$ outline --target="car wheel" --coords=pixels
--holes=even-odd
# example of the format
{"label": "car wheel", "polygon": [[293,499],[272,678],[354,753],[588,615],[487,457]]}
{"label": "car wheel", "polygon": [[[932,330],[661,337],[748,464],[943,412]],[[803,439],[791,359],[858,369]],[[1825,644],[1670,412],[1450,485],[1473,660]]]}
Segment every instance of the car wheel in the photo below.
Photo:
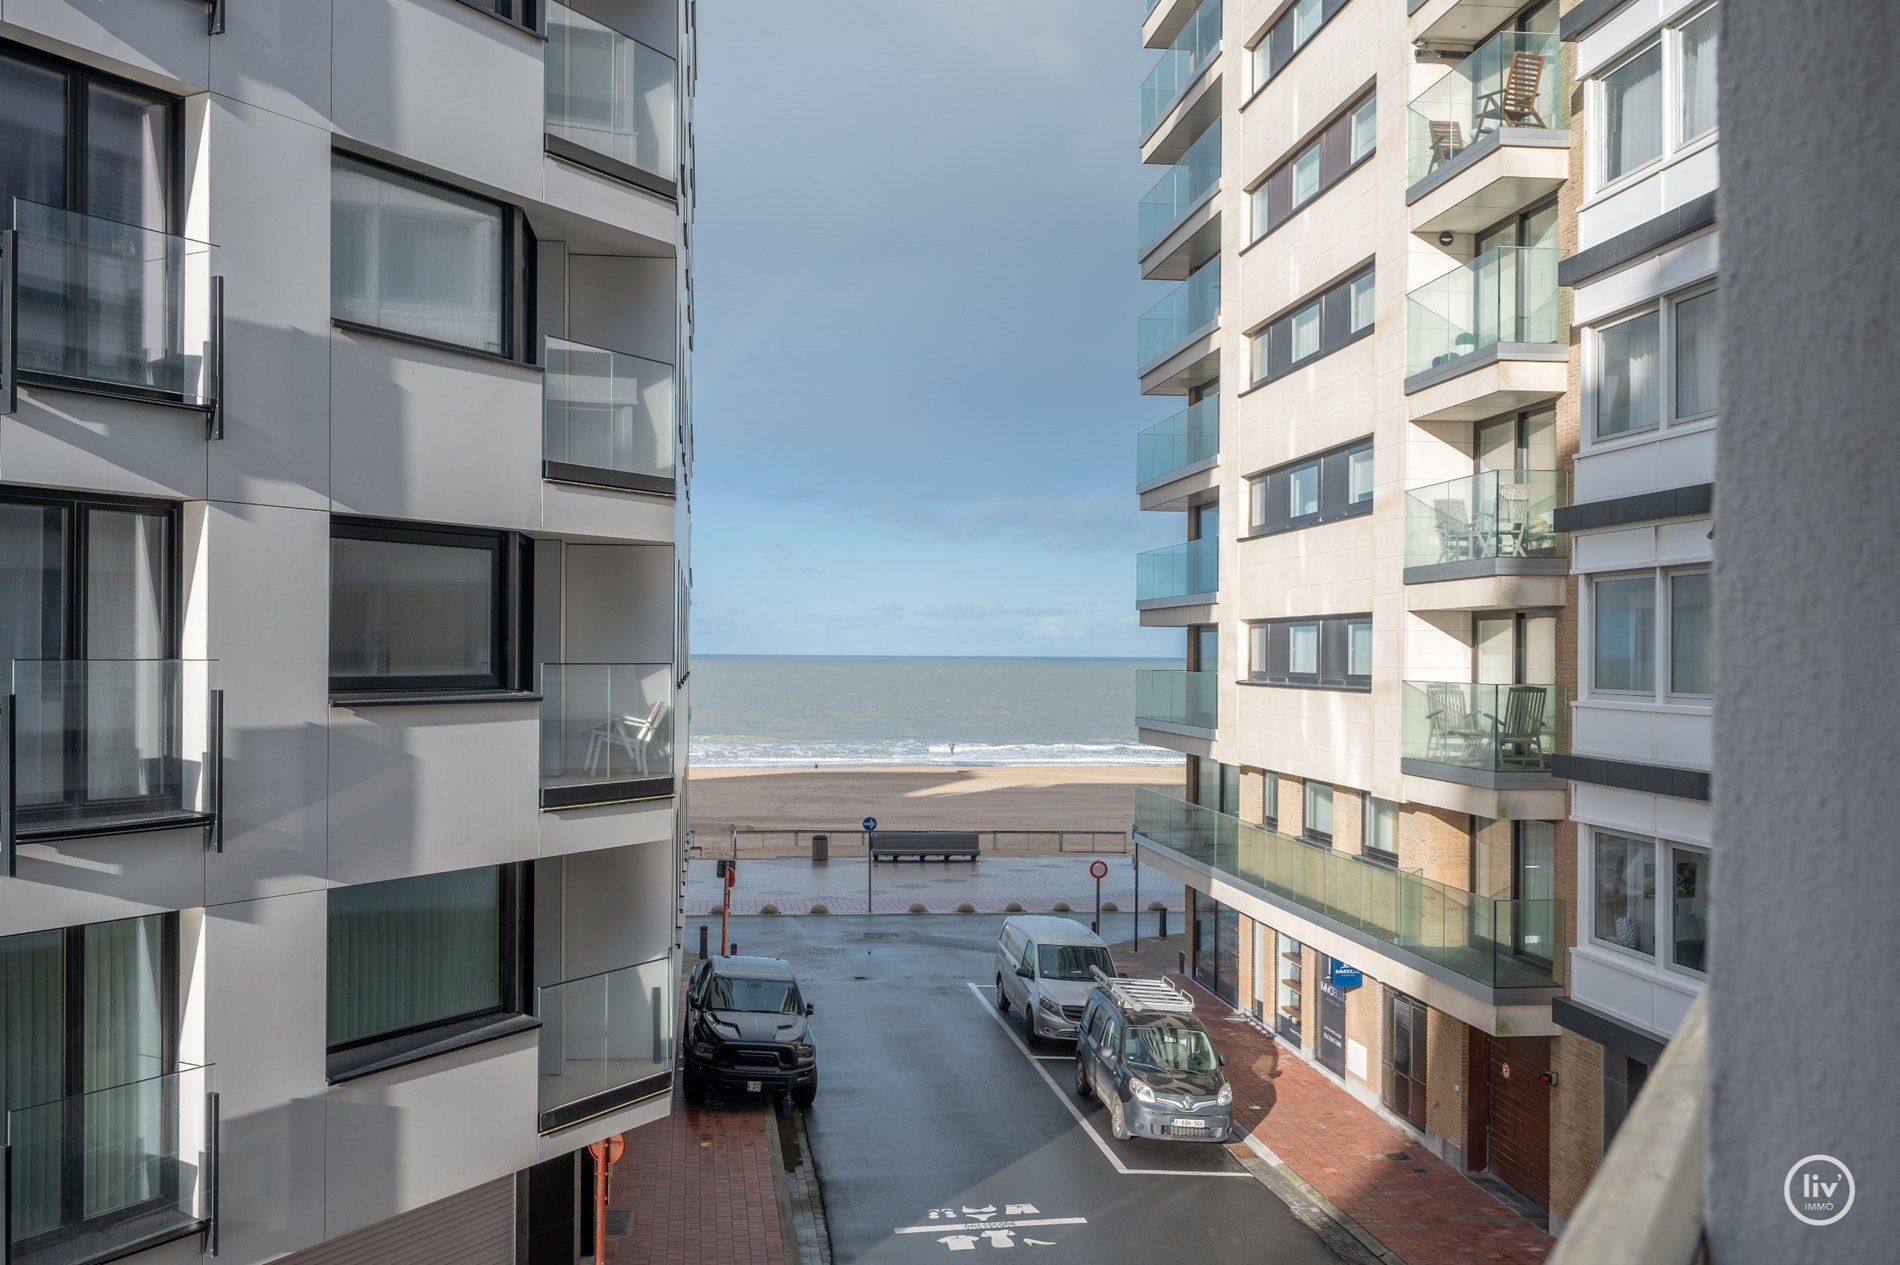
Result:
{"label": "car wheel", "polygon": [[1034,1017],[1033,1005],[1026,1000],[1021,1012],[1026,1043],[1032,1048],[1038,1048],[1041,1044],[1041,1038],[1037,1032]]}
{"label": "car wheel", "polygon": [[1002,977],[999,972],[996,978],[995,986],[996,990],[996,1003],[999,1013],[1007,1013],[1010,1007],[1010,1002],[1004,988]]}
{"label": "car wheel", "polygon": [[817,1080],[815,1074],[812,1081],[806,1085],[796,1086],[792,1089],[790,1096],[793,1102],[801,1108],[807,1108],[811,1106],[815,1098],[817,1087]]}
{"label": "car wheel", "polygon": [[1110,1101],[1110,1115],[1111,1131],[1114,1138],[1119,1141],[1127,1141],[1131,1135],[1126,1123],[1124,1104],[1118,1099]]}
{"label": "car wheel", "polygon": [[1075,1089],[1077,1096],[1085,1099],[1091,1096],[1091,1090],[1084,1060],[1078,1049],[1075,1065]]}

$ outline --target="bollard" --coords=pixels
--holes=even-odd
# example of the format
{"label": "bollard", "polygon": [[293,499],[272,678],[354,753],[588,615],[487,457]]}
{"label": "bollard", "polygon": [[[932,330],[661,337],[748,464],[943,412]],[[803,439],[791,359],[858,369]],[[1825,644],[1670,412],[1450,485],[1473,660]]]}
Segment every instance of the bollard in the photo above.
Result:
{"label": "bollard", "polygon": [[1185,951],[1178,951],[1178,974],[1187,975],[1187,956]]}
{"label": "bollard", "polygon": [[1159,927],[1158,932],[1158,938],[1164,940],[1168,938],[1168,912],[1165,907],[1158,912]]}
{"label": "bollard", "polygon": [[811,843],[811,864],[816,865],[828,865],[829,834],[821,832],[812,834]]}
{"label": "bollard", "polygon": [[702,924],[698,929],[698,955],[703,960],[708,956],[709,926]]}
{"label": "bollard", "polygon": [[729,947],[728,956],[737,956],[739,951],[739,947],[735,941]]}

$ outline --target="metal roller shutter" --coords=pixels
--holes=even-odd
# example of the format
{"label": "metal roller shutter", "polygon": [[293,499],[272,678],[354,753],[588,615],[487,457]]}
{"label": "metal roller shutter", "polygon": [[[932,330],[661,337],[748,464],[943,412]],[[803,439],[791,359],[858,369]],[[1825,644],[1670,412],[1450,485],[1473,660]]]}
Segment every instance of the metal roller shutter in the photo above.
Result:
{"label": "metal roller shutter", "polygon": [[512,1176],[461,1193],[282,1259],[281,1265],[516,1265],[516,1180]]}

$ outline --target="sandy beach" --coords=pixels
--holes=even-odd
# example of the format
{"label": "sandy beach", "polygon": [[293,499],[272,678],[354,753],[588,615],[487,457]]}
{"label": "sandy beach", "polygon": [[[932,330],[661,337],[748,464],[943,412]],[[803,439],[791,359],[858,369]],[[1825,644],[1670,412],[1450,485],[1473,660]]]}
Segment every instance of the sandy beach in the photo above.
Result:
{"label": "sandy beach", "polygon": [[1126,832],[1132,820],[1135,788],[1145,785],[1175,790],[1180,772],[1166,766],[957,766],[693,769],[691,776],[691,825],[702,848],[728,836],[728,831],[785,831],[835,828],[854,830],[864,816],[876,816],[882,829],[946,829],[992,831],[1075,831]]}

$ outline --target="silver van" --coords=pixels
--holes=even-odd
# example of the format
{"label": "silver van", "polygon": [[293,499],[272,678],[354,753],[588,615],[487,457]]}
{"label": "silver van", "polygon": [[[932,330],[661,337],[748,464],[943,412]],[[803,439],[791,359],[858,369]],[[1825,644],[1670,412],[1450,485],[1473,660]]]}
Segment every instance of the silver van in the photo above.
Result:
{"label": "silver van", "polygon": [[996,1002],[1000,1012],[1007,1014],[1013,1005],[1021,1013],[1024,1037],[1032,1047],[1045,1038],[1073,1040],[1093,983],[1092,968],[1112,977],[1115,972],[1112,957],[1100,937],[1073,920],[1049,916],[1012,916],[1005,921],[996,944]]}

